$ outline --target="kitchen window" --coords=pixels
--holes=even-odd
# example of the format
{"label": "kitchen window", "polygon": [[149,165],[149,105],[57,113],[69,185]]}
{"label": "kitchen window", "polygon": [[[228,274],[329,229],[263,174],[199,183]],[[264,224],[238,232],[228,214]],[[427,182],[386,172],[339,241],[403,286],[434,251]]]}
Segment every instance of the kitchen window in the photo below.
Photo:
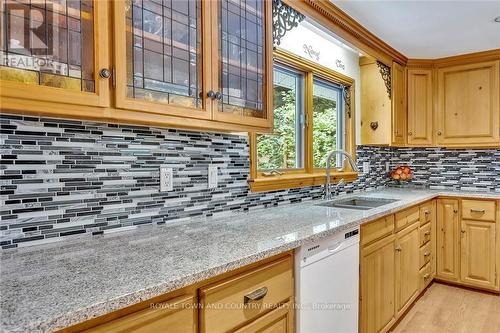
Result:
{"label": "kitchen window", "polygon": [[[354,80],[323,66],[278,48],[275,52],[275,62],[273,74],[274,130],[271,134],[250,134],[251,176],[249,183],[253,192],[318,185],[325,182],[325,159],[328,152],[337,149],[343,149],[354,155],[355,151],[354,138],[354,111],[354,106],[349,102],[354,100]],[[355,179],[357,175],[340,159],[331,161],[335,168],[332,172],[332,181],[338,180],[342,178],[347,181]]]}
{"label": "kitchen window", "polygon": [[275,64],[273,74],[274,133],[267,135],[257,135],[257,153],[258,169],[270,171],[275,170],[282,170],[301,169],[303,166],[304,155],[303,151],[304,139],[304,73],[282,65]]}

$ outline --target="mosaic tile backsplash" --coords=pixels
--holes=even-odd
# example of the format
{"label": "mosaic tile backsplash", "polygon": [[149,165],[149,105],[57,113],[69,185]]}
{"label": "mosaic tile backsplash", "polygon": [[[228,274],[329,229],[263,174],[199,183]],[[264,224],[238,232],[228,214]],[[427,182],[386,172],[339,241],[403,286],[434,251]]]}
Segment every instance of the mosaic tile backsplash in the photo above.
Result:
{"label": "mosaic tile backsplash", "polygon": [[[0,118],[2,163],[0,168],[1,190],[1,202],[0,245],[5,248],[46,243],[77,235],[94,235],[129,229],[145,224],[164,224],[175,219],[202,216],[224,215],[231,211],[242,211],[318,198],[323,194],[320,186],[263,193],[250,193],[247,183],[249,168],[249,150],[246,136],[198,132],[53,119],[15,116],[3,114]],[[174,173],[174,192],[159,192],[159,165],[172,166]],[[362,177],[355,183],[347,185],[343,192],[377,186],[385,178],[376,172]],[[208,165],[213,164],[219,167],[218,188],[214,190],[207,188]]]}
{"label": "mosaic tile backsplash", "polygon": [[[3,114],[0,118],[0,146],[2,158],[0,167],[1,197],[0,245],[3,249],[52,242],[74,237],[88,236],[126,230],[149,224],[165,224],[170,221],[197,216],[222,216],[234,211],[249,211],[253,209],[320,198],[323,192],[320,186],[261,193],[250,193],[247,183],[249,168],[249,150],[246,136],[87,122],[47,118],[25,117]],[[408,163],[416,167],[414,184],[436,187],[443,186],[449,188],[498,190],[500,185],[500,150],[395,149],[360,146],[357,153],[360,167],[366,162],[370,162],[370,172],[359,177],[357,181],[341,187],[340,192],[351,192],[388,185],[386,164]],[[159,165],[171,166],[174,171],[174,192],[159,192]],[[208,164],[219,166],[219,184],[217,189],[207,189]]]}

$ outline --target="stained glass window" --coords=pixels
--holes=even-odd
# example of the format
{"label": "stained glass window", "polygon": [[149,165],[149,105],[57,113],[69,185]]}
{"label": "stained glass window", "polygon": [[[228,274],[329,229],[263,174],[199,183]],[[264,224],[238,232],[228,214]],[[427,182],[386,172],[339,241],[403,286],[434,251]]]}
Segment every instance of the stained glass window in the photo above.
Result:
{"label": "stained glass window", "polygon": [[92,0],[6,0],[0,2],[0,24],[1,28],[0,45],[0,79],[88,92],[95,92],[94,67],[94,9]]}

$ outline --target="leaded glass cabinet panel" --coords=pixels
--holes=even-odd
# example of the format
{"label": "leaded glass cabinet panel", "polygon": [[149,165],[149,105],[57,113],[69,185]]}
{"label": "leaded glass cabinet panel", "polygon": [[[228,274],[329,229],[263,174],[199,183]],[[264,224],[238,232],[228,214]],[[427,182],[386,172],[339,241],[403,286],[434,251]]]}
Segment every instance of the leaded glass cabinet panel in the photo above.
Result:
{"label": "leaded glass cabinet panel", "polygon": [[251,125],[272,127],[272,8],[272,1],[256,0],[219,0],[213,13],[216,13],[217,20],[216,29],[213,33],[217,46],[218,60],[214,63],[217,67],[217,76],[218,92],[215,118],[225,121],[240,122]]}
{"label": "leaded glass cabinet panel", "polygon": [[115,32],[117,36],[115,42],[117,51],[115,55],[117,82],[117,106],[123,108],[190,117],[210,118],[206,95],[208,75],[204,67],[209,66],[210,52],[206,50],[208,44],[206,40],[209,21],[209,12],[210,2],[198,0],[126,0],[115,2]]}
{"label": "leaded glass cabinet panel", "polygon": [[105,24],[108,14],[108,4],[102,1],[82,0],[1,0],[0,5],[0,79],[2,83],[2,96],[17,98],[25,98],[45,101],[98,106],[109,106],[108,92],[109,88],[109,80],[99,76],[101,69],[109,70],[107,47],[98,47],[99,44],[106,46],[108,42],[108,31]]}

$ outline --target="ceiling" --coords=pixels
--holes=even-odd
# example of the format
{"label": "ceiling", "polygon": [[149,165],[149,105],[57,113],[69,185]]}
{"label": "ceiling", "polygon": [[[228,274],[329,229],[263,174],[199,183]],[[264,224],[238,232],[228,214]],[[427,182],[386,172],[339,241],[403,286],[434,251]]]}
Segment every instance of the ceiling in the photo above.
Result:
{"label": "ceiling", "polygon": [[485,1],[465,0],[446,1],[382,0],[355,0],[344,1],[332,0],[333,3],[375,35],[409,58],[423,58],[430,59],[500,48],[500,23],[494,22],[494,18],[500,15],[500,0]]}

